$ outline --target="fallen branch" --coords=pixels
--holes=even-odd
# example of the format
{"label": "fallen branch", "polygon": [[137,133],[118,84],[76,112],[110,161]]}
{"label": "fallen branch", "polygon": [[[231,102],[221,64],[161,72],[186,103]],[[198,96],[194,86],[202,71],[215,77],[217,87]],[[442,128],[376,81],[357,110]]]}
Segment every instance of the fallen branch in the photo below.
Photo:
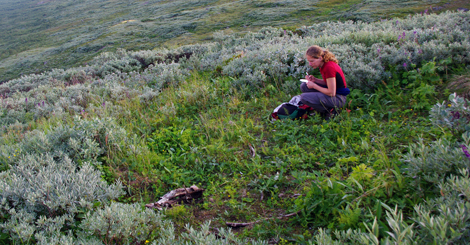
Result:
{"label": "fallen branch", "polygon": [[154,203],[144,205],[148,208],[155,208],[159,210],[162,210],[164,206],[165,207],[171,207],[176,204],[179,203],[189,203],[194,200],[202,197],[204,189],[198,187],[194,185],[189,188],[181,188],[173,190],[167,193],[158,201]]}
{"label": "fallen branch", "polygon": [[248,143],[250,149],[252,154],[252,157],[255,157],[256,155],[256,151],[252,145],[250,144],[252,143]]}
{"label": "fallen branch", "polygon": [[[244,223],[234,223],[226,222],[226,225],[232,227],[236,228],[237,227],[242,227],[249,226],[254,224],[259,223],[263,221],[272,219],[274,218],[266,218],[264,219],[252,222]],[[300,212],[301,211],[297,211],[297,212],[280,216],[276,217],[279,219],[285,218],[287,217],[291,217],[299,214]]]}
{"label": "fallen branch", "polygon": [[305,194],[300,194],[286,195],[282,193],[281,193],[277,196],[280,198],[296,198],[301,196],[305,196]]}

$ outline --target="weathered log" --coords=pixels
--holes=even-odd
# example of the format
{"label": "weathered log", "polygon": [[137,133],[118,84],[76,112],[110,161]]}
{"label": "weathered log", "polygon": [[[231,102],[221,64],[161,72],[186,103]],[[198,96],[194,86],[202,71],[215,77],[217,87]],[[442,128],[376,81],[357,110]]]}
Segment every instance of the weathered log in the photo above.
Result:
{"label": "weathered log", "polygon": [[163,196],[162,196],[160,200],[154,203],[144,205],[148,208],[155,208],[161,210],[165,207],[171,207],[176,204],[181,203],[189,203],[196,199],[202,198],[204,189],[198,187],[194,185],[188,188],[181,188],[173,190],[167,193]]}

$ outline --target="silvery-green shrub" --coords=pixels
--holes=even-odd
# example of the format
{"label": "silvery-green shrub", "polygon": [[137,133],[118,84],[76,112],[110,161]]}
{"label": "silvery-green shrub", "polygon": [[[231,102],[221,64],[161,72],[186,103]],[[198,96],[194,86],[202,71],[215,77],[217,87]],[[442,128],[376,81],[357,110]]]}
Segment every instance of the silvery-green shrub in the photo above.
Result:
{"label": "silvery-green shrub", "polygon": [[16,164],[17,160],[27,154],[48,154],[54,157],[59,156],[66,155],[75,162],[94,161],[100,156],[121,153],[126,153],[129,147],[142,148],[134,144],[139,144],[138,140],[128,136],[126,130],[119,126],[114,119],[108,118],[94,118],[86,120],[76,115],[72,125],[60,124],[50,129],[46,132],[41,130],[34,130],[25,134],[25,137],[15,144],[8,144],[0,145],[0,162],[5,166]]}
{"label": "silvery-green shrub", "polygon": [[140,244],[159,234],[161,229],[167,228],[169,222],[163,220],[163,215],[159,212],[143,207],[139,204],[132,204],[114,203],[114,202],[109,205],[95,211],[91,211],[86,214],[84,220],[81,222],[80,227],[85,236],[94,236],[106,244]]}
{"label": "silvery-green shrub", "polygon": [[[428,244],[432,243],[437,244],[448,244],[459,239],[464,233],[468,233],[468,228],[470,217],[469,213],[470,207],[470,203],[455,203],[450,207],[445,204],[440,204],[436,209],[438,210],[426,209],[420,206],[415,206],[415,216],[414,221],[416,222],[420,235],[421,244],[427,243]],[[439,215],[432,214],[437,211]]]}
{"label": "silvery-green shrub", "polygon": [[178,86],[179,82],[183,81],[188,77],[189,73],[184,69],[180,69],[180,64],[172,62],[167,64],[166,63],[151,65],[141,74],[145,75],[143,76],[151,74],[153,79],[148,82],[148,86],[159,90],[166,87],[171,86]]}
{"label": "silvery-green shrub", "polygon": [[121,182],[109,185],[101,179],[101,173],[88,162],[83,162],[80,167],[65,155],[54,157],[48,154],[27,154],[19,159],[17,163],[8,170],[0,173],[0,197],[1,205],[0,210],[2,217],[7,217],[0,227],[11,236],[13,240],[24,242],[30,241],[34,237],[39,238],[53,236],[65,228],[73,224],[76,214],[91,209],[96,205],[102,205],[113,199],[117,198],[123,194]]}
{"label": "silvery-green shrub", "polygon": [[[68,69],[64,71],[58,69],[38,75],[24,76],[18,79],[12,80],[0,85],[2,100],[0,107],[0,125],[7,126],[18,122],[26,124],[32,120],[52,117],[65,118],[69,115],[75,115],[88,112],[98,108],[103,111],[104,107],[96,107],[102,105],[106,105],[107,114],[117,114],[121,109],[116,102],[133,99],[146,93],[141,102],[150,103],[152,99],[156,98],[155,94],[165,86],[173,86],[186,79],[189,74],[187,68],[181,69],[179,63],[158,63],[150,65],[145,70],[137,69],[123,69],[117,68],[109,72],[105,72],[99,77],[96,70],[105,64]],[[110,62],[121,57],[129,57],[132,53],[124,50],[120,50],[110,58],[106,59],[107,54],[102,54],[103,62]],[[113,67],[111,63],[105,67]]]}
{"label": "silvery-green shrub", "polygon": [[24,93],[42,86],[49,86],[51,85],[59,87],[63,86],[67,86],[80,83],[84,83],[88,81],[93,79],[95,72],[94,68],[89,66],[84,67],[80,67],[70,68],[66,70],[60,69],[53,69],[50,71],[39,74],[35,74],[25,75],[19,78],[8,81],[0,85],[0,94],[4,97],[9,97],[17,93]]}
{"label": "silvery-green shrub", "polygon": [[155,241],[151,244],[169,244],[167,245],[187,244],[267,244],[267,241],[258,241],[240,238],[229,229],[220,228],[217,237],[210,229],[210,222],[206,222],[198,230],[188,225],[182,233],[176,234],[174,225],[171,221],[164,219],[164,217],[160,212],[144,208],[138,204],[111,203],[110,205],[95,211],[88,212],[80,225],[81,231],[78,237],[95,237],[107,244],[111,243],[116,244],[138,244],[153,240]]}
{"label": "silvery-green shrub", "polygon": [[449,129],[456,134],[460,134],[466,131],[470,131],[469,122],[470,124],[470,109],[468,106],[469,101],[462,97],[458,96],[454,93],[449,95],[448,101],[439,102],[431,108],[430,115],[430,119],[434,126],[445,127]]}
{"label": "silvery-green shrub", "polygon": [[219,245],[230,244],[234,244],[239,245],[246,244],[259,245],[268,244],[267,241],[247,239],[240,238],[234,233],[229,229],[220,228],[217,235],[210,231],[210,220],[201,225],[200,229],[196,229],[188,225],[185,226],[186,231],[182,233],[178,237],[175,233],[175,229],[171,222],[167,229],[162,229],[160,237],[153,242],[152,245],[162,244],[169,245],[186,245],[209,244]]}
{"label": "silvery-green shrub", "polygon": [[430,185],[435,187],[452,174],[456,174],[459,169],[464,168],[470,168],[470,160],[466,158],[464,153],[461,147],[450,142],[444,139],[440,139],[434,142],[433,142],[428,145],[423,142],[416,143],[409,146],[409,152],[404,155],[403,159],[406,164],[406,175],[414,180],[411,182],[420,189],[424,185]]}
{"label": "silvery-green shrub", "polygon": [[470,233],[468,229],[470,222],[470,187],[469,168],[461,168],[458,173],[447,178],[445,182],[439,185],[440,193],[440,197],[432,199],[425,203],[415,206],[415,209],[413,221],[415,221],[419,230],[421,243],[447,244],[451,243],[458,244],[463,244],[468,243]]}

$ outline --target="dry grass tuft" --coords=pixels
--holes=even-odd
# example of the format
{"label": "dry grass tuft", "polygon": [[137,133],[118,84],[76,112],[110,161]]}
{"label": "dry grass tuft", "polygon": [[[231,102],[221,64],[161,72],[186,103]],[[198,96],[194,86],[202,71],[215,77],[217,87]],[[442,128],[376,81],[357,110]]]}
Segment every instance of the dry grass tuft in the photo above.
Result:
{"label": "dry grass tuft", "polygon": [[447,87],[452,92],[456,92],[459,96],[463,97],[468,100],[470,100],[470,74],[465,74],[467,75],[461,75],[453,77]]}

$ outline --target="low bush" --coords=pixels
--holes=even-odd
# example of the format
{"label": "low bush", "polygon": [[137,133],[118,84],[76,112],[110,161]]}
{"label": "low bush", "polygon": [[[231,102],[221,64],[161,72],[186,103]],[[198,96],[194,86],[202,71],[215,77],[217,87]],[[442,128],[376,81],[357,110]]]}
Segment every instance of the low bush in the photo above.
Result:
{"label": "low bush", "polygon": [[1,161],[4,169],[14,164],[22,157],[28,154],[38,154],[36,155],[48,154],[54,157],[65,155],[77,163],[86,162],[92,162],[97,163],[96,161],[99,157],[104,156],[111,158],[116,155],[124,154],[128,151],[129,147],[140,148],[130,142],[126,130],[116,124],[115,120],[108,118],[100,119],[84,120],[78,116],[74,118],[74,125],[70,126],[63,124],[57,125],[47,133],[40,130],[35,130],[26,133],[25,138],[12,145],[2,145],[0,148]]}
{"label": "low bush", "polygon": [[101,179],[101,173],[88,162],[83,162],[80,167],[65,155],[33,154],[27,154],[18,159],[16,164],[8,170],[1,173],[0,178],[0,185],[1,215],[2,219],[1,228],[9,234],[12,240],[25,243],[36,240],[42,240],[46,237],[59,235],[63,229],[68,230],[73,227],[77,215],[98,206],[104,205],[111,200],[123,195],[121,182],[109,185]]}
{"label": "low bush", "polygon": [[110,205],[92,212],[88,211],[80,225],[84,237],[95,237],[105,244],[146,244],[150,240],[156,239],[163,229],[171,229],[170,223],[164,220],[162,214],[150,209],[144,208],[138,204],[133,204],[111,203]]}
{"label": "low bush", "polygon": [[454,94],[449,95],[448,101],[444,101],[441,103],[438,102],[430,111],[430,117],[432,122],[435,126],[448,128],[454,135],[460,135],[465,132],[470,132],[470,128],[468,125],[470,121],[470,110],[468,107],[468,103],[469,101],[462,97],[458,96],[454,92]]}

